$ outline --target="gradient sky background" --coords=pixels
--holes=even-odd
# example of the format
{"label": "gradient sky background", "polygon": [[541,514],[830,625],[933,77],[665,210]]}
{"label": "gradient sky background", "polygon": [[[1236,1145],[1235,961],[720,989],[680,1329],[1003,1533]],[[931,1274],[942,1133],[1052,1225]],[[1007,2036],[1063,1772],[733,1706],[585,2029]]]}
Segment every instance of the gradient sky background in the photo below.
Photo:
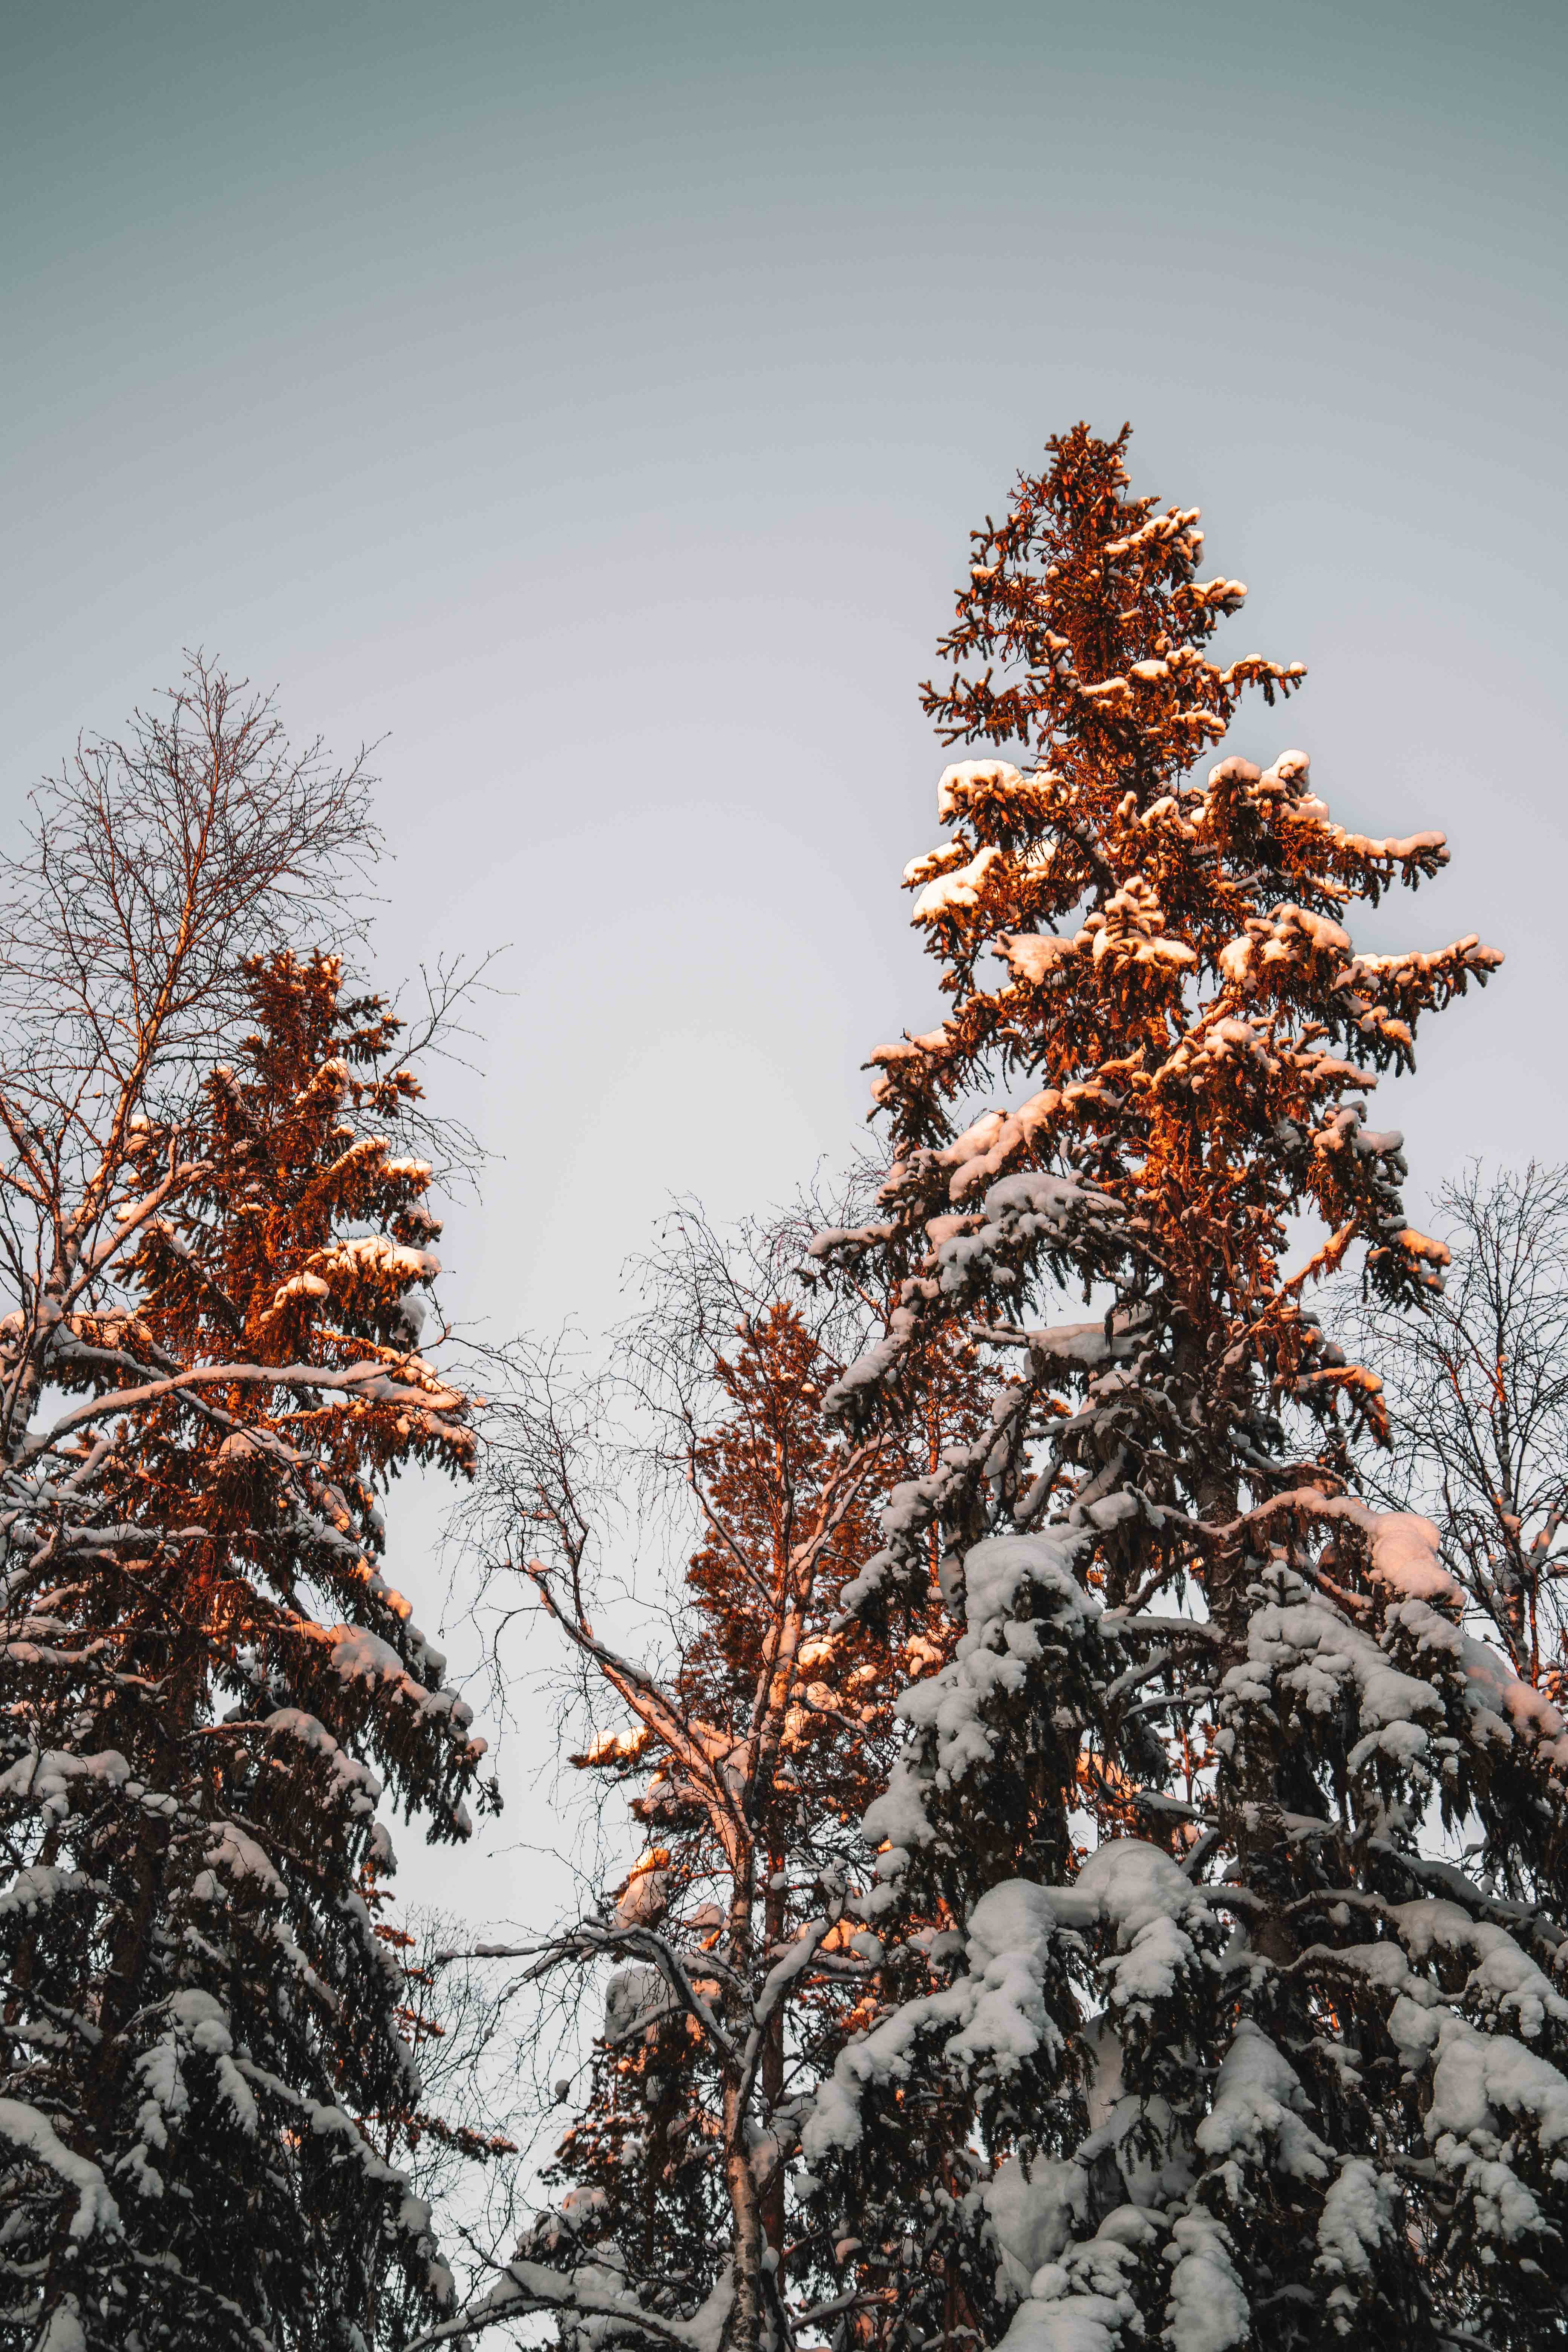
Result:
{"label": "gradient sky background", "polygon": [[[5,815],[83,727],[113,727],[198,645],[279,694],[289,727],[347,751],[374,738],[392,866],[379,946],[389,977],[439,951],[510,942],[479,1080],[447,1089],[498,1153],[483,1205],[448,1222],[449,1307],[493,1329],[615,1315],[619,1269],[672,1191],[699,1189],[721,1215],[778,1197],[858,1134],[868,1047],[935,1010],[896,877],[933,839],[938,751],[915,701],[976,523],[1057,427],[1134,420],[1136,485],[1204,508],[1211,565],[1253,585],[1226,643],[1310,665],[1301,699],[1238,726],[1231,746],[1263,757],[1300,741],[1336,815],[1381,831],[1442,825],[1455,850],[1450,874],[1372,927],[1377,941],[1430,945],[1474,929],[1509,953],[1495,985],[1429,1027],[1416,1078],[1384,1089],[1378,1115],[1410,1134],[1414,1208],[1470,1154],[1568,1156],[1563,1007],[1568,931],[1563,772],[1567,13],[1560,6],[1104,0],[1098,5],[301,5],[53,4],[7,17],[3,89]],[[536,1908],[525,1843],[549,1837],[525,1739],[505,1759],[510,1809],[480,1854],[408,1875],[487,1913]],[[420,1503],[394,1563],[436,1615]]]}

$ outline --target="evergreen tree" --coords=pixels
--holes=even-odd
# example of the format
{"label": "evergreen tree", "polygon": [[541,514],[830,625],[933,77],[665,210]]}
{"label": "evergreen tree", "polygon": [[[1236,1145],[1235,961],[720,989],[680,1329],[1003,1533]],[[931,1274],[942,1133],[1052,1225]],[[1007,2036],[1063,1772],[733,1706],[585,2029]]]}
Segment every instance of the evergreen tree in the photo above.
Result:
{"label": "evergreen tree", "polygon": [[6,1487],[5,1685],[0,1811],[9,1875],[0,1899],[5,1985],[0,2128],[6,2298],[0,2343],[62,2352],[154,2352],[184,2347],[354,2347],[400,2340],[450,2292],[424,2208],[367,2135],[416,2108],[418,2078],[402,2028],[407,1983],[376,1916],[395,1860],[377,1811],[384,1790],[443,1837],[463,1837],[481,1747],[435,1652],[382,1573],[381,1491],[411,1461],[470,1466],[468,1402],[417,1352],[422,1296],[437,1272],[427,1163],[395,1150],[419,1089],[392,1058],[399,1026],[377,998],[347,999],[336,959],[273,953],[243,966],[255,1029],[181,1110],[132,1110],[94,1218],[110,1241],[68,1265],[61,1315],[14,1314],[5,1334],[14,1394],[37,1360],[64,1405],[13,1433]]}
{"label": "evergreen tree", "polygon": [[898,1752],[893,1703],[910,1674],[930,1674],[951,1652],[951,1624],[925,1582],[879,1628],[837,1619],[837,1595],[873,1547],[876,1503],[891,1475],[923,1463],[934,1434],[962,1441],[975,1430],[973,1370],[962,1346],[930,1370],[919,1431],[847,1441],[823,1426],[820,1401],[868,1315],[780,1295],[777,1236],[753,1230],[731,1250],[689,1209],[653,1273],[647,1314],[624,1338],[619,1380],[635,1394],[654,1484],[637,1490],[645,1527],[661,1486],[677,1494],[696,1536],[675,1596],[670,1652],[657,1668],[636,1661],[614,1633],[601,1562],[611,1532],[595,1496],[626,1492],[626,1465],[593,1466],[586,1440],[607,1417],[603,1387],[574,1405],[552,1379],[513,1402],[513,1435],[491,1423],[491,1491],[483,1507],[505,1559],[524,1570],[596,1684],[626,1711],[572,1761],[625,1796],[647,1843],[600,1906],[528,1953],[532,1981],[603,1986],[604,2015],[582,2101],[544,2177],[554,2195],[489,2294],[441,2332],[549,2312],[565,2345],[784,2344],[837,2291],[835,2222],[807,2214],[789,2175],[803,2108],[859,2024],[884,1963],[879,1937],[845,1914],[861,1817]]}
{"label": "evergreen tree", "polygon": [[[872,1056],[895,1159],[873,1222],[818,1236],[817,1265],[895,1286],[891,1325],[826,1400],[848,1435],[906,1426],[942,1336],[960,1330],[1003,1365],[988,1426],[891,1498],[880,1548],[844,1596],[862,1619],[923,1584],[933,1531],[963,1626],[952,1659],[905,1696],[910,1743],[865,1823],[876,1869],[851,1906],[890,1950],[942,1900],[962,1921],[914,1998],[892,1999],[841,2053],[803,2129],[816,2211],[842,2217],[853,2240],[836,2343],[996,2340],[1034,2351],[1561,2342],[1568,2312],[1556,2275],[1568,2195],[1563,1838],[1568,1729],[1542,1696],[1471,1638],[1429,1522],[1373,1511],[1351,1483],[1349,1437],[1384,1425],[1375,1377],[1345,1360],[1304,1302],[1314,1277],[1351,1265],[1390,1307],[1434,1296],[1446,1254],[1406,1222],[1401,1137],[1370,1127],[1365,1097],[1382,1073],[1411,1064],[1415,1024],[1499,961],[1471,937],[1432,954],[1359,952],[1346,913],[1444,865],[1441,835],[1368,839],[1332,822],[1299,751],[1199,768],[1250,688],[1281,698],[1301,670],[1207,650],[1242,584],[1199,578],[1198,514],[1131,494],[1124,449],[1076,427],[981,532],[928,708],[949,741],[992,747],[947,769],[938,793],[950,838],[905,873],[950,1005],[941,1024]],[[925,2294],[882,2304],[864,2250],[900,2244]],[[1050,1321],[1053,1295],[1077,1286],[1089,1319]],[[1323,1239],[1288,1272],[1290,1238],[1311,1217]]]}

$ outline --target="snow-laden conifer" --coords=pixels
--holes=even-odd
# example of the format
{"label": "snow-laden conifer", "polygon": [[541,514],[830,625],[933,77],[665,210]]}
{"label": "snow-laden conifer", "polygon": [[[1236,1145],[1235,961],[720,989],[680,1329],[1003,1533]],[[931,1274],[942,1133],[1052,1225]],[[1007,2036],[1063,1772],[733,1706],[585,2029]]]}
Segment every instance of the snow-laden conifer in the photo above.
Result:
{"label": "snow-laden conifer", "polygon": [[[885,1328],[876,1302],[791,1297],[788,1278],[809,1225],[754,1226],[726,1241],[689,1204],[648,1267],[645,1313],[623,1334],[615,1375],[574,1394],[557,1355],[536,1358],[488,1416],[488,1475],[477,1512],[493,1570],[524,1572],[574,1654],[596,1731],[571,1761],[628,1802],[638,1843],[574,1921],[511,1952],[528,1963],[515,1986],[590,2003],[594,2043],[584,2079],[561,2078],[571,2115],[542,2179],[550,2200],[489,2288],[427,2340],[451,2340],[542,2315],[569,2352],[608,2342],[644,2352],[745,2352],[806,2340],[840,2321],[844,2227],[812,2200],[795,2163],[802,2115],[889,1984],[912,1989],[924,1978],[923,1947],[889,1964],[877,1933],[851,1914],[862,1816],[898,1753],[892,1702],[910,1676],[933,1672],[952,1652],[952,1630],[924,1584],[881,1625],[836,1624],[839,1591],[874,1547],[877,1503],[893,1475],[930,1464],[933,1446],[973,1434],[976,1394],[966,1349],[952,1349],[926,1381],[918,1425],[847,1439],[823,1424],[820,1398],[869,1330]],[[673,1507],[680,1559],[634,1641],[616,1550]],[[907,2287],[899,2249],[873,2255],[869,2300],[890,2311]],[[618,1447],[605,1434],[629,1408],[634,1430]],[[547,2079],[561,2073],[557,2045],[537,2049]]]}
{"label": "snow-laden conifer", "polygon": [[907,1695],[908,1748],[865,1824],[877,1861],[858,1910],[886,1945],[945,1904],[953,1926],[917,1997],[884,2002],[802,2127],[818,2210],[845,2219],[847,2311],[871,2246],[900,2245],[925,2295],[845,2320],[841,2339],[1005,2341],[1018,2352],[1561,2341],[1560,2232],[1568,2215],[1568,2014],[1562,1865],[1568,1730],[1547,1699],[1472,1635],[1428,1522],[1372,1511],[1348,1477],[1347,1430],[1383,1423],[1375,1380],[1342,1356],[1306,1303],[1318,1274],[1358,1267],[1377,1297],[1420,1311],[1446,1255],[1406,1220],[1401,1137],[1370,1123],[1370,1088],[1411,1060],[1415,1024],[1498,962],[1472,936],[1433,952],[1367,953],[1351,936],[1354,905],[1436,873],[1447,855],[1437,834],[1370,839],[1335,822],[1295,750],[1264,766],[1215,752],[1246,689],[1281,698],[1300,669],[1208,650],[1243,586],[1199,575],[1198,513],[1131,495],[1123,450],[1078,427],[982,532],[928,706],[949,740],[984,747],[941,778],[944,842],[905,873],[950,1005],[941,1024],[872,1056],[896,1161],[871,1223],[819,1236],[816,1262],[899,1285],[891,1330],[837,1382],[828,1406],[850,1433],[896,1426],[919,1408],[923,1362],[942,1337],[960,1331],[1004,1367],[984,1433],[894,1494],[879,1551],[844,1594],[862,1622],[925,1580],[933,1528],[962,1626],[952,1660]]}
{"label": "snow-laden conifer", "polygon": [[137,762],[111,748],[45,805],[26,996],[14,995],[0,1070],[6,1319],[0,1327],[3,1714],[0,1717],[0,2343],[48,2352],[160,2352],[176,2347],[363,2348],[440,2308],[447,2284],[424,2210],[369,2135],[416,2108],[418,2083],[402,2029],[406,1979],[375,1919],[394,1858],[378,1811],[384,1793],[459,1837],[480,1751],[440,1661],[382,1574],[381,1489],[411,1459],[468,1464],[468,1402],[418,1352],[420,1303],[437,1270],[427,1163],[398,1146],[418,1091],[391,1055],[398,1028],[377,1001],[345,999],[337,961],[241,952],[316,875],[333,914],[323,849],[363,838],[352,790],[288,758],[261,707],[237,713],[221,679],[201,671],[167,727],[143,727]]}

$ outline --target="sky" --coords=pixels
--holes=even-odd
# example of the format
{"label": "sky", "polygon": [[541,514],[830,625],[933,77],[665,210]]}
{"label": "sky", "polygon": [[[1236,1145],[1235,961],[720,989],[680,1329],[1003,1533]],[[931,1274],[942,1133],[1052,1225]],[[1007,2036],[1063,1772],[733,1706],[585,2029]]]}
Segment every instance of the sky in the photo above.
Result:
{"label": "sky", "polygon": [[[1542,0],[1063,4],[670,0],[538,5],[58,0],[7,19],[0,123],[5,823],[82,730],[110,729],[176,677],[186,646],[271,688],[295,737],[374,744],[388,865],[376,958],[392,981],[436,956],[502,948],[477,1071],[436,1081],[493,1152],[482,1195],[449,1217],[446,1304],[490,1333],[614,1318],[625,1264],[672,1194],[696,1191],[721,1217],[776,1200],[859,1138],[870,1047],[937,1010],[897,877],[934,839],[939,751],[917,701],[976,525],[1058,428],[1134,423],[1134,487],[1204,509],[1209,562],[1253,589],[1224,644],[1309,665],[1301,698],[1241,721],[1229,747],[1263,759],[1299,742],[1335,815],[1373,831],[1446,830],[1450,872],[1361,929],[1373,943],[1433,946],[1474,930],[1508,954],[1495,984],[1428,1026],[1415,1076],[1382,1089],[1376,1117],[1408,1132],[1414,1211],[1470,1156],[1568,1158],[1563,1005],[1568,969],[1561,694],[1568,487],[1563,424],[1568,13]],[[510,1810],[473,1854],[413,1879],[488,1915],[526,1906],[547,1813],[526,1739],[503,1759]],[[394,1529],[395,1567],[430,1616],[440,1612],[427,1496]]]}

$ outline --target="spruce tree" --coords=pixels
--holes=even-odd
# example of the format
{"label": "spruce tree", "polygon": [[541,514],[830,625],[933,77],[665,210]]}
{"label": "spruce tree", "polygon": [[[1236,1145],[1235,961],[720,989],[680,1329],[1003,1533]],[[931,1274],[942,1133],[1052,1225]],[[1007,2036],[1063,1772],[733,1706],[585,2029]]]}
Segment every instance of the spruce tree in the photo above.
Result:
{"label": "spruce tree", "polygon": [[468,1403],[418,1352],[422,1297],[437,1270],[428,1163],[396,1149],[419,1090],[394,1056],[399,1026],[378,999],[347,996],[337,960],[270,953],[243,966],[255,1028],[179,1112],[128,1116],[95,1225],[112,1238],[65,1267],[63,1316],[14,1316],[5,1332],[14,1390],[37,1350],[61,1406],[15,1434],[6,1476],[5,1709],[0,1730],[0,1830],[10,1871],[0,1896],[4,2344],[62,2352],[163,2352],[193,2346],[363,2350],[439,2312],[450,2290],[423,2207],[372,2144],[375,2126],[416,2111],[418,2078],[402,2027],[407,1988],[395,1942],[376,1924],[394,1862],[381,1800],[426,1813],[436,1837],[463,1837],[482,1745],[404,1599],[384,1578],[381,1494],[409,1463],[469,1467]]}
{"label": "spruce tree", "polygon": [[[862,1620],[924,1584],[932,1538],[962,1626],[952,1659],[904,1697],[909,1744],[864,1826],[878,1856],[857,1907],[887,1948],[944,1904],[957,1923],[913,1998],[892,1998],[841,2054],[803,2130],[813,2199],[853,2240],[836,2342],[1006,2341],[1029,2351],[1561,2342],[1568,2311],[1556,2278],[1568,2194],[1563,1720],[1464,1626],[1465,1602],[1424,1519],[1374,1512],[1354,1489],[1350,1438],[1384,1425],[1375,1377],[1344,1358],[1307,1303],[1315,1278],[1353,1268],[1381,1302],[1417,1312],[1440,1286],[1445,1253],[1407,1222],[1402,1138],[1369,1123],[1370,1089],[1412,1060],[1415,1026],[1500,961],[1472,937],[1434,952],[1361,952],[1346,929],[1352,906],[1433,876],[1447,860],[1440,835],[1371,839],[1333,823],[1300,751],[1209,762],[1249,689],[1271,705],[1299,686],[1300,667],[1208,650],[1245,588],[1200,575],[1198,514],[1130,491],[1125,449],[1077,426],[981,531],[927,708],[962,758],[938,787],[947,840],[905,872],[949,1004],[942,1023],[872,1055],[895,1161],[872,1222],[817,1237],[818,1267],[894,1286],[892,1326],[826,1401],[848,1433],[908,1425],[933,1349],[959,1332],[999,1366],[989,1425],[892,1497],[878,1551],[844,1595]],[[863,2250],[892,2244],[927,2290],[888,2307]],[[1075,1287],[1088,1314],[1052,1315]]]}
{"label": "spruce tree", "polygon": [[[976,1425],[973,1371],[962,1347],[931,1368],[918,1428],[847,1441],[823,1424],[820,1398],[879,1314],[782,1293],[805,1234],[798,1231],[782,1268],[776,1234],[755,1227],[728,1244],[690,1207],[653,1265],[646,1314],[623,1337],[616,1384],[644,1435],[629,1459],[599,1451],[616,1391],[597,1382],[574,1401],[545,1361],[537,1384],[491,1412],[483,1518],[495,1566],[524,1570],[613,1715],[571,1761],[604,1790],[624,1795],[641,1845],[623,1875],[558,1933],[522,1948],[529,1981],[594,2002],[601,2019],[581,2090],[543,2181],[551,2198],[489,2293],[436,2333],[453,2339],[489,2324],[548,2313],[574,2352],[605,2338],[646,2351],[698,2341],[745,2352],[792,2342],[837,2294],[842,2227],[807,2206],[792,2170],[802,2116],[888,1973],[879,1938],[847,1912],[863,1812],[891,1769],[900,1738],[892,1704],[910,1675],[931,1673],[951,1652],[952,1628],[926,1581],[879,1624],[837,1623],[839,1592],[874,1548],[877,1504],[891,1477],[926,1465],[933,1441],[972,1438]],[[644,1533],[664,1493],[690,1547],[662,1596],[671,1637],[664,1658],[633,1655],[615,1592],[616,1524],[605,1499],[631,1492]],[[903,2292],[897,2249],[875,2291],[889,2303]]]}

